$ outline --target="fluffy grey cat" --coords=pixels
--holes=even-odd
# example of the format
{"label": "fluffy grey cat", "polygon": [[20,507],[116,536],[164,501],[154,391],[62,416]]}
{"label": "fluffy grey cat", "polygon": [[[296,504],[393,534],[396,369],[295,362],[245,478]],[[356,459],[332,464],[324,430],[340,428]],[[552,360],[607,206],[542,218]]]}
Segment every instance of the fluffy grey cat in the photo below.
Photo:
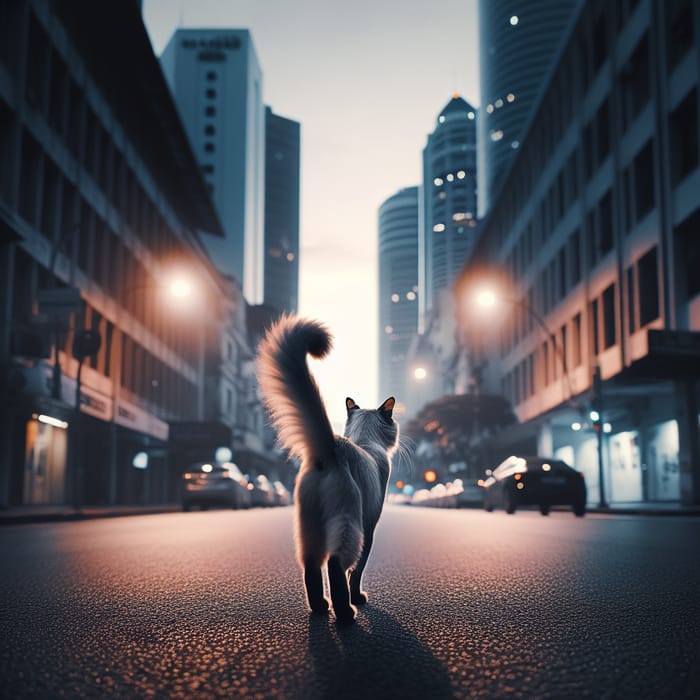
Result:
{"label": "fluffy grey cat", "polygon": [[395,399],[390,397],[377,410],[363,410],[350,398],[346,398],[347,420],[344,436],[334,435],[317,383],[308,370],[306,354],[322,359],[331,350],[332,339],[324,324],[291,316],[283,316],[268,331],[260,346],[258,354],[258,374],[260,389],[283,447],[302,462],[295,486],[295,532],[298,560],[302,569],[309,606],[313,612],[326,613],[330,606],[324,596],[322,570],[326,564],[333,608],[338,623],[353,622],[357,605],[367,602],[367,596],[361,589],[361,578],[370,553],[375,529],[382,510],[390,471],[390,459],[398,444],[399,428],[392,416]]}

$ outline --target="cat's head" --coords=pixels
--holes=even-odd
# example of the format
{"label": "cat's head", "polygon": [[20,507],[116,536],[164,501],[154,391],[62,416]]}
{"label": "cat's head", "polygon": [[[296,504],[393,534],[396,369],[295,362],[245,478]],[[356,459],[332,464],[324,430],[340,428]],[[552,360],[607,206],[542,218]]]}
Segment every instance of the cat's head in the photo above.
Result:
{"label": "cat's head", "polygon": [[344,435],[354,442],[363,446],[374,445],[383,449],[392,450],[397,446],[399,431],[398,423],[393,419],[393,411],[395,404],[395,397],[390,397],[376,409],[361,409],[350,397],[346,398],[347,418]]}

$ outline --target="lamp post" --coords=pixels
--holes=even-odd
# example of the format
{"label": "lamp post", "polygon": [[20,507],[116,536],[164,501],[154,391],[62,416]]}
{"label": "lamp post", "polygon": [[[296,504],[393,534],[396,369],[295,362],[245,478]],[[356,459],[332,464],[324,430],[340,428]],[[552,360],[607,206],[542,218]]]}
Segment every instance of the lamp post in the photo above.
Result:
{"label": "lamp post", "polygon": [[[567,401],[572,402],[573,393],[565,354],[544,319],[525,301],[512,298],[503,298],[490,289],[481,289],[476,296],[476,303],[483,308],[492,308],[500,301],[504,301],[524,309],[552,341],[554,350],[560,356],[564,378],[566,382],[569,396]],[[598,415],[597,426],[598,466],[600,499],[599,504],[601,508],[608,508],[605,496],[604,479],[604,442],[603,437],[604,429],[602,397],[602,383],[600,373],[600,368],[596,366],[593,379],[594,407]]]}

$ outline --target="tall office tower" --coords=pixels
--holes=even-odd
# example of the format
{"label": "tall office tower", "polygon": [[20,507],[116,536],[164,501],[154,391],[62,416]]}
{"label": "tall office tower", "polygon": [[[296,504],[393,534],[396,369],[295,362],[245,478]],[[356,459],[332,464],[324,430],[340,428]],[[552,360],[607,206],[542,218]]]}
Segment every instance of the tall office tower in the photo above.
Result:
{"label": "tall office tower", "polygon": [[401,190],[386,200],[379,208],[379,388],[381,397],[393,395],[401,402],[405,401],[407,376],[406,358],[410,343],[417,331],[418,247],[419,188],[415,186]]}
{"label": "tall office tower", "polygon": [[176,102],[196,157],[204,173],[226,233],[224,240],[208,236],[204,239],[209,253],[222,272],[238,279],[249,302],[260,303],[263,296],[264,190],[264,106],[262,100],[262,74],[250,32],[244,29],[178,29],[172,36],[161,57],[161,64]]}
{"label": "tall office tower", "polygon": [[265,141],[266,145],[265,164],[264,285],[264,303],[279,311],[296,312],[298,304],[299,257],[300,163],[300,123],[274,114],[269,106],[265,108]]}
{"label": "tall office tower", "polygon": [[578,0],[531,0],[525,4],[520,0],[479,0],[480,69],[481,99],[479,126],[479,218],[484,216],[495,196],[502,179],[522,141],[523,133],[542,90]]}
{"label": "tall office tower", "polygon": [[477,205],[476,182],[476,110],[459,95],[455,95],[438,115],[436,128],[429,137],[423,155],[422,213],[420,217],[419,244],[419,316],[421,329],[438,293],[451,285],[473,245],[475,236]]}

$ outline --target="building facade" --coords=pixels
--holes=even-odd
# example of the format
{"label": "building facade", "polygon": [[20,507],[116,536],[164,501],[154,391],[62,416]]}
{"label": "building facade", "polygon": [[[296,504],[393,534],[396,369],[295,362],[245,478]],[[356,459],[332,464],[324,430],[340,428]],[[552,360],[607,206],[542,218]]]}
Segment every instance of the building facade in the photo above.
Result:
{"label": "building facade", "polygon": [[455,95],[438,115],[435,129],[429,136],[423,155],[423,179],[419,227],[419,329],[424,330],[427,315],[440,292],[449,289],[474,244],[475,238],[477,205],[476,178],[476,110],[459,95]]}
{"label": "building facade", "polygon": [[380,207],[378,216],[379,262],[379,368],[378,375],[380,397],[395,396],[400,404],[406,404],[409,369],[407,362],[407,355],[410,344],[417,331],[418,315],[417,295],[418,291],[418,237],[419,215],[419,187],[409,187],[401,190],[387,199]]}
{"label": "building facade", "polygon": [[299,269],[300,174],[300,123],[275,114],[270,107],[265,107],[265,189],[264,304],[275,308],[282,312],[296,312],[298,307]]}
{"label": "building facade", "polygon": [[[233,298],[198,238],[198,231],[223,238],[224,232],[144,28],[137,3],[46,2],[0,3],[0,344],[0,502],[3,506],[45,503],[101,504],[177,501],[179,481],[184,465],[171,457],[174,426],[220,420],[222,409],[209,404],[208,387],[213,374],[219,387],[222,362],[212,362],[230,311],[224,300]],[[124,37],[129,37],[129,50],[124,52]],[[173,273],[182,277],[173,288]],[[133,460],[140,451],[148,458]],[[180,295],[174,301],[167,289]]]}
{"label": "building facade", "polygon": [[485,214],[522,140],[522,132],[527,126],[545,83],[553,58],[571,20],[579,0],[529,0],[526,4],[518,0],[480,0],[479,5],[480,68],[481,104],[478,127],[479,135],[479,217]]}
{"label": "building facade", "polygon": [[162,54],[161,63],[197,159],[217,208],[226,234],[224,238],[208,237],[204,239],[209,253],[221,271],[239,281],[249,303],[260,303],[263,297],[264,249],[265,112],[262,96],[262,73],[250,32],[244,29],[177,29]]}
{"label": "building facade", "polygon": [[[509,397],[523,426],[498,438],[504,450],[524,449],[517,437],[533,436],[526,448],[561,457],[585,473],[591,502],[653,501],[700,502],[700,449],[698,437],[700,346],[700,156],[698,143],[700,79],[700,6],[691,0],[667,3],[656,0],[629,0],[613,3],[592,0],[581,4],[512,166],[483,226],[479,244],[456,289],[465,351],[482,373],[484,388]],[[484,319],[475,305],[476,293],[490,284],[500,299]],[[485,340],[494,327],[499,327],[495,345]]]}

